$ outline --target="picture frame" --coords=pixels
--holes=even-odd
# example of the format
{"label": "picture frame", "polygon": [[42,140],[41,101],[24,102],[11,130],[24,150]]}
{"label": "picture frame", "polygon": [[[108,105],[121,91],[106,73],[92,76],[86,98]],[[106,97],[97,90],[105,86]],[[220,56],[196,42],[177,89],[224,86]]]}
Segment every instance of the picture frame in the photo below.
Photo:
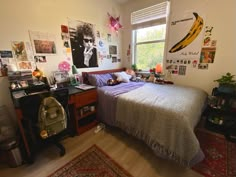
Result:
{"label": "picture frame", "polygon": [[54,78],[56,82],[56,83],[69,82],[70,81],[69,74],[68,72],[64,71],[55,71],[53,74]]}
{"label": "picture frame", "polygon": [[31,40],[31,44],[33,48],[34,55],[37,56],[46,56],[55,55],[57,54],[56,45],[56,36],[53,34],[46,33],[37,31],[29,31],[30,38]]}
{"label": "picture frame", "polygon": [[24,80],[20,81],[20,83],[21,87],[25,88],[29,86],[28,81],[27,80]]}
{"label": "picture frame", "polygon": [[74,74],[75,79],[78,84],[83,84],[83,79],[81,74]]}

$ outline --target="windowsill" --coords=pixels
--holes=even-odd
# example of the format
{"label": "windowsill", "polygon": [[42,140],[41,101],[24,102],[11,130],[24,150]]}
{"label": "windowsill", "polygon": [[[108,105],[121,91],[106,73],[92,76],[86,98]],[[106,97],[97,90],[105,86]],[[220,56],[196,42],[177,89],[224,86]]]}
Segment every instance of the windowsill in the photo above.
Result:
{"label": "windowsill", "polygon": [[136,72],[136,76],[148,77],[150,74],[150,72],[148,71],[136,71],[135,74]]}
{"label": "windowsill", "polygon": [[135,71],[136,74],[150,74],[150,72],[148,71]]}

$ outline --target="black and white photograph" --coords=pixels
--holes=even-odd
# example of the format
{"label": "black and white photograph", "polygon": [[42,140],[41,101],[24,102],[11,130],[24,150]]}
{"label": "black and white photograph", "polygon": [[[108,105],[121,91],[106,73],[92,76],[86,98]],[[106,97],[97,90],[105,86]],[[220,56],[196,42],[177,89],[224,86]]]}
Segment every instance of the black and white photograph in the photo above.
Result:
{"label": "black and white photograph", "polygon": [[46,63],[47,62],[46,57],[47,56],[34,56],[35,62],[44,63]]}
{"label": "black and white photograph", "polygon": [[77,68],[79,68],[98,67],[97,54],[97,50],[95,40],[95,32],[94,25],[92,24],[79,21],[75,20],[69,20],[69,30],[72,53],[73,63]]}
{"label": "black and white photograph", "polygon": [[117,46],[113,45],[109,45],[109,54],[114,55],[118,54],[117,53]]}

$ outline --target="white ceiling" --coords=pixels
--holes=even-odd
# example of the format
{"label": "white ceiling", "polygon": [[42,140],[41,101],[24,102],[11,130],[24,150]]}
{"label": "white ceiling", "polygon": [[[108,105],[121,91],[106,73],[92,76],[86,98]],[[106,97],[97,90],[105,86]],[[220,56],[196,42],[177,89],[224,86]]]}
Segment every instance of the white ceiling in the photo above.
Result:
{"label": "white ceiling", "polygon": [[129,1],[134,1],[132,0],[114,0],[117,2],[121,4],[125,3]]}

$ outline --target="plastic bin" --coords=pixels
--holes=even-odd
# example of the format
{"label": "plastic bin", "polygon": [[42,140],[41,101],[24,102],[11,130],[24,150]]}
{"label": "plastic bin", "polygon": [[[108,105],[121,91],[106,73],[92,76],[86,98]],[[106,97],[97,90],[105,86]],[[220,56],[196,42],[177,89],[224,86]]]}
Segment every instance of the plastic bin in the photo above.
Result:
{"label": "plastic bin", "polygon": [[4,152],[5,155],[6,153],[6,160],[9,166],[12,167],[16,167],[22,165],[22,158],[20,150],[16,141],[17,140],[11,139],[4,141],[0,143],[0,150]]}
{"label": "plastic bin", "polygon": [[8,110],[6,106],[4,105],[2,106],[0,106],[0,145],[1,143],[1,142],[6,141],[6,140],[14,138],[16,135],[14,123],[13,123]]}

